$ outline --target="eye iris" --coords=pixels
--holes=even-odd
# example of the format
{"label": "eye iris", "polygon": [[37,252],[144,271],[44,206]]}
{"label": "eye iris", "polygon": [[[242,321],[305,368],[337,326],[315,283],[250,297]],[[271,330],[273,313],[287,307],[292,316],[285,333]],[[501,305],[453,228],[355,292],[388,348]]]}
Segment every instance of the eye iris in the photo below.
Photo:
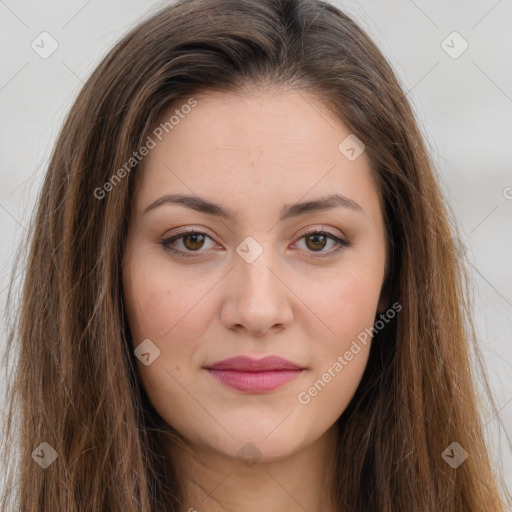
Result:
{"label": "eye iris", "polygon": [[[306,237],[306,243],[310,249],[323,249],[325,246],[326,240],[326,236],[321,234],[313,234]],[[320,241],[321,246],[319,248],[318,246],[314,247],[310,247],[308,242],[312,239],[318,240],[319,238],[323,239],[323,245]],[[313,242],[314,244],[318,242]]]}
{"label": "eye iris", "polygon": [[[196,250],[202,247],[202,246],[204,242],[204,236],[198,233],[191,233],[183,235],[183,243],[187,249],[192,250]],[[192,243],[192,247],[191,245],[185,242],[190,239],[193,239]],[[199,246],[195,246],[196,243],[200,243],[199,244]],[[197,239],[201,240],[198,242]]]}

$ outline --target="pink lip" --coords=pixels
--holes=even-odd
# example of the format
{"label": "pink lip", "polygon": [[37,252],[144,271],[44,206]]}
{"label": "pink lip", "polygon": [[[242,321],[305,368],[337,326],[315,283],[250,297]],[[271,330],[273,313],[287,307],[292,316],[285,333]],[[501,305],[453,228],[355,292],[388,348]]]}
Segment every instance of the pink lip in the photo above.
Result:
{"label": "pink lip", "polygon": [[221,361],[204,367],[212,376],[220,381],[227,386],[237,390],[248,392],[259,392],[270,391],[292,380],[301,374],[304,368],[290,361],[274,356],[270,356],[260,359],[256,359],[246,356],[238,356]]}

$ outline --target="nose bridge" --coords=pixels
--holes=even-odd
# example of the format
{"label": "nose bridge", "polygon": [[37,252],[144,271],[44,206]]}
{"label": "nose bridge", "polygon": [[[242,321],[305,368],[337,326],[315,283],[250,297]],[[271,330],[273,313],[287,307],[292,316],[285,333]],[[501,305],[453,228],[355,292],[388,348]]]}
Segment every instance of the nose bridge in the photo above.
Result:
{"label": "nose bridge", "polygon": [[235,267],[231,277],[233,283],[227,295],[227,300],[229,304],[228,311],[232,314],[224,315],[224,320],[232,326],[243,326],[251,332],[263,332],[277,324],[282,325],[287,324],[291,319],[291,311],[286,292],[287,288],[279,278],[279,258],[268,236],[265,242],[259,242],[253,236],[248,236],[236,247],[237,257],[234,262]]}
{"label": "nose bridge", "polygon": [[278,258],[269,236],[262,242],[262,236],[259,237],[260,241],[256,240],[253,236],[248,236],[237,246],[236,251],[238,257],[235,270],[237,281],[242,287],[238,289],[241,295],[259,298],[263,295],[269,300],[273,298],[269,294],[275,295],[273,292],[277,291],[279,282],[275,275]]}

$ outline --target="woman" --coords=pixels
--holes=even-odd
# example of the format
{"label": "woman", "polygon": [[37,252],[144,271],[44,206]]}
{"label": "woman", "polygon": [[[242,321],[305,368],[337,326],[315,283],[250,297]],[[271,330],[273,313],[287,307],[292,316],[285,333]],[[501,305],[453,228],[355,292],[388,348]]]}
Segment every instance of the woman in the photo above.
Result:
{"label": "woman", "polygon": [[92,74],[73,106],[58,139],[42,189],[33,224],[18,326],[12,328],[9,350],[20,349],[10,394],[6,447],[13,451],[18,430],[19,467],[11,472],[20,489],[5,496],[2,511],[10,504],[23,511],[134,510],[153,511],[294,510],[360,512],[505,510],[485,444],[470,360],[480,361],[465,297],[465,273],[454,243],[456,235],[411,108],[389,64],[365,33],[347,16],[323,1],[277,1],[181,0],[144,21],[119,42]]}

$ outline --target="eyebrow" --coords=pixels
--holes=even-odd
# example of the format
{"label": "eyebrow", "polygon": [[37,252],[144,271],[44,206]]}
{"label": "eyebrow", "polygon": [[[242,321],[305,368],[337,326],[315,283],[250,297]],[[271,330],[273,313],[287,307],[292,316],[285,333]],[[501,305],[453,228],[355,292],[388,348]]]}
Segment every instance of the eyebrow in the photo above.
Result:
{"label": "eyebrow", "polygon": [[[167,194],[159,198],[144,209],[143,215],[152,210],[164,204],[177,204],[210,215],[220,217],[232,221],[236,220],[237,216],[235,211],[203,198],[197,196],[181,194]],[[318,199],[284,206],[282,210],[280,220],[282,221],[308,213],[327,210],[338,207],[343,207],[352,210],[356,212],[363,213],[362,207],[351,199],[345,196],[338,194],[334,194]]]}

